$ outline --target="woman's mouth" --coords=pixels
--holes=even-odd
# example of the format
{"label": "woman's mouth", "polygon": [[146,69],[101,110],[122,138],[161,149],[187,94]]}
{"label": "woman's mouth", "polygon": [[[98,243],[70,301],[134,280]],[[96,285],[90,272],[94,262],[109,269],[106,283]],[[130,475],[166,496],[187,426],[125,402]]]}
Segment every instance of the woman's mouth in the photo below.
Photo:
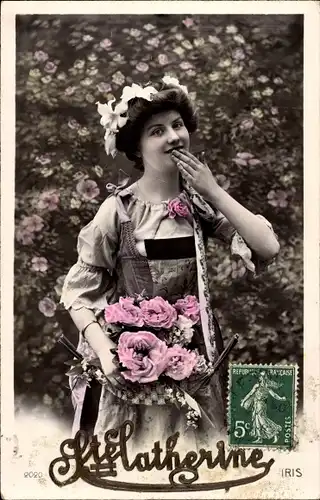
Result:
{"label": "woman's mouth", "polygon": [[174,150],[179,150],[183,149],[183,146],[181,146],[172,148],[171,149],[166,151],[167,154],[171,154]]}

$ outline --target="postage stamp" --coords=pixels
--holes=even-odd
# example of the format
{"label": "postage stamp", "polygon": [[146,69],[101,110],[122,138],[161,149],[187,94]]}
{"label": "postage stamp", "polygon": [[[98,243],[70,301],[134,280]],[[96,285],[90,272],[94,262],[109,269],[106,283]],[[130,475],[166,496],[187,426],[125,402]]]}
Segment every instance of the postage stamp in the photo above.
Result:
{"label": "postage stamp", "polygon": [[298,368],[296,364],[284,365],[233,364],[229,364],[229,383],[228,387],[229,395],[228,427],[229,441],[230,445],[245,447],[244,446],[274,447],[286,449],[293,449],[295,441],[294,432],[295,422],[298,376]]}

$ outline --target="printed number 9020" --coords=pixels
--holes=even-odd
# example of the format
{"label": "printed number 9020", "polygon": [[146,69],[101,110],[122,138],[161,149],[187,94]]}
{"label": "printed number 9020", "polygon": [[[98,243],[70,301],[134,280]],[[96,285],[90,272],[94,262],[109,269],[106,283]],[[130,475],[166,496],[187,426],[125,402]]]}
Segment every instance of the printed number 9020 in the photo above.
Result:
{"label": "printed number 9020", "polygon": [[28,472],[24,472],[24,477],[27,478],[41,478],[43,477],[43,473],[41,472],[32,471]]}

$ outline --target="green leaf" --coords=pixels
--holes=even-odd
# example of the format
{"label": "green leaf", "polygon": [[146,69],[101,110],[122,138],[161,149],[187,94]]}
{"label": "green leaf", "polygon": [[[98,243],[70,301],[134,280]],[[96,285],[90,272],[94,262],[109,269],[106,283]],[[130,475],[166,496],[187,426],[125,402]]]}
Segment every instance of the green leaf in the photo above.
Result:
{"label": "green leaf", "polygon": [[195,400],[195,399],[190,396],[186,391],[182,390],[184,397],[188,405],[200,415],[201,415],[201,413],[200,408],[198,404]]}
{"label": "green leaf", "polygon": [[64,361],[64,364],[68,366],[74,366],[78,364],[79,362],[79,360],[75,359],[74,360],[70,360]]}
{"label": "green leaf", "polygon": [[101,363],[99,358],[95,358],[93,359],[88,362],[89,364],[90,365],[101,368]]}
{"label": "green leaf", "polygon": [[74,367],[65,374],[68,376],[70,376],[79,375],[83,373],[83,368],[80,366],[76,366]]}

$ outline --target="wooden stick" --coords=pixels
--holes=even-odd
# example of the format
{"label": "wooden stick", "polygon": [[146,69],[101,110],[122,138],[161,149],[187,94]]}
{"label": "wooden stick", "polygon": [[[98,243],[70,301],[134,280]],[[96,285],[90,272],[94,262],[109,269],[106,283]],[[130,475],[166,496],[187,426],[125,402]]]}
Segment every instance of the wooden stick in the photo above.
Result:
{"label": "wooden stick", "polygon": [[80,360],[84,359],[83,358],[83,356],[78,352],[73,344],[63,335],[61,335],[58,340],[58,342],[64,346],[73,356]]}

